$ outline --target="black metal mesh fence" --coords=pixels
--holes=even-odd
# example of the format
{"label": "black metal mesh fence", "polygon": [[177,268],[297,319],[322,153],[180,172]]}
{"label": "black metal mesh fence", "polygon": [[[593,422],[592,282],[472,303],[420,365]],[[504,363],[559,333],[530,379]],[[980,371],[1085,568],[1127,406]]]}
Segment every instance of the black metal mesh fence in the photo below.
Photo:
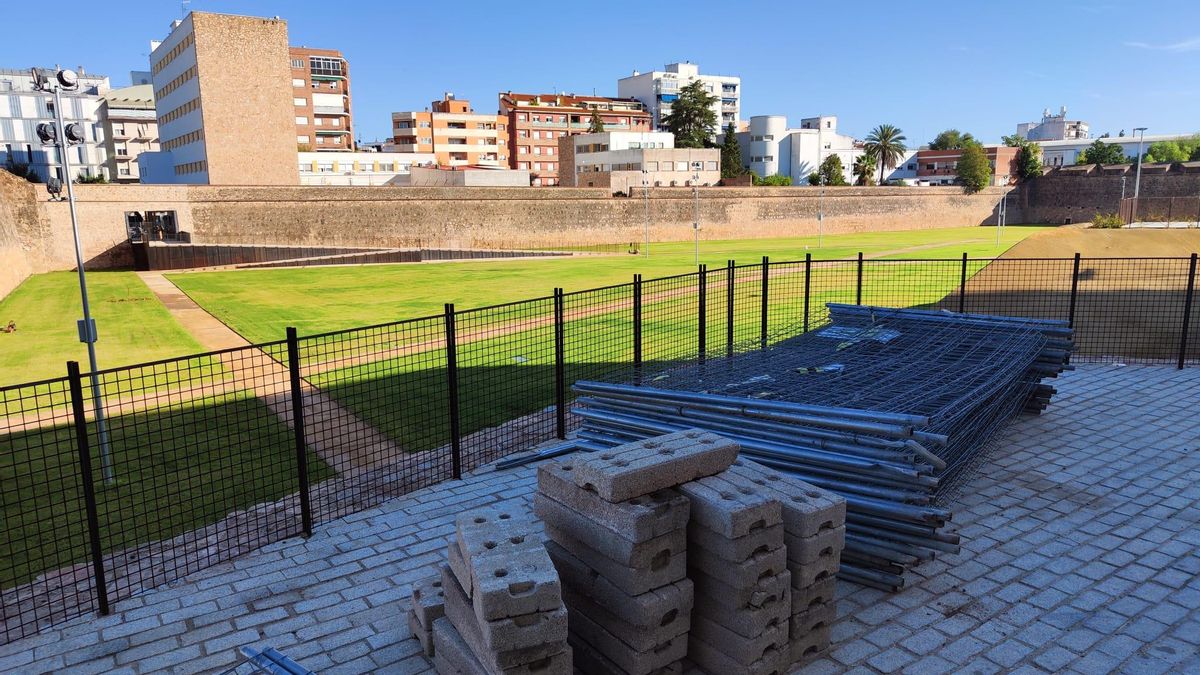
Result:
{"label": "black metal mesh fence", "polygon": [[1193,364],[1200,361],[1200,310],[1191,307],[1196,263],[1188,258],[1159,259],[949,260],[805,260],[717,266],[686,274],[545,297],[397,322],[101,371],[59,379],[0,388],[0,472],[6,487],[0,498],[0,642],[16,639],[58,620],[100,610],[122,598],[398,495],[448,479],[507,454],[561,437],[572,429],[570,384],[579,379],[607,380],[660,371],[663,366],[760,348],[826,324],[829,301],[1071,320],[1076,330],[1077,360]]}

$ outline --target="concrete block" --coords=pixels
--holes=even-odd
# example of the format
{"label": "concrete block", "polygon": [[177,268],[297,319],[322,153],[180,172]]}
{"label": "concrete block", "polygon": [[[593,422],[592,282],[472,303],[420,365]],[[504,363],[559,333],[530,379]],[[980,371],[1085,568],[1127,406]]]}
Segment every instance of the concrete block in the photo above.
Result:
{"label": "concrete block", "polygon": [[659,559],[655,559],[649,567],[638,568],[622,565],[612,561],[550,525],[546,525],[546,530],[550,540],[546,543],[546,547],[553,561],[558,564],[559,552],[565,550],[607,579],[613,585],[627,595],[636,596],[657,588],[671,584],[687,576],[687,554],[683,553]]}
{"label": "concrete block", "polygon": [[837,579],[834,575],[810,585],[802,589],[791,587],[792,607],[793,616],[808,609],[812,606],[833,602],[835,598]]}
{"label": "concrete block", "polygon": [[735,611],[762,607],[789,594],[793,597],[793,608],[796,590],[790,587],[791,574],[786,570],[776,575],[767,577],[748,587],[740,588],[731,586],[693,568],[688,575],[694,585],[694,593],[696,597],[705,596],[728,611]]}
{"label": "concrete block", "polygon": [[536,494],[534,498],[534,510],[546,525],[551,525],[615,562],[630,567],[648,567],[658,558],[683,553],[687,544],[687,531],[683,528],[640,542],[635,542],[598,525],[590,519],[545,495]]}
{"label": "concrete block", "polygon": [[537,542],[536,548],[511,549],[506,553],[475,556],[469,562],[473,591],[470,596],[475,613],[481,622],[493,621],[510,617],[518,617],[555,610],[562,606],[560,581],[554,566],[542,544]]}
{"label": "concrete block", "polygon": [[634,542],[640,542],[678,530],[686,526],[689,515],[689,501],[674,489],[665,489],[616,503],[603,500],[596,493],[580,488],[573,480],[573,457],[560,462],[548,461],[538,465],[538,491],[573,510],[588,517],[610,531]]}
{"label": "concrete block", "polygon": [[760,607],[729,610],[708,595],[698,595],[694,601],[693,615],[705,617],[738,634],[747,638],[756,638],[772,627],[787,624],[792,613],[791,588],[785,586],[782,595],[766,602]]}
{"label": "concrete block", "polygon": [[740,663],[731,658],[720,650],[709,645],[692,634],[689,638],[689,659],[706,673],[725,675],[783,675],[788,672],[784,663],[791,655],[786,648],[771,647],[756,661],[748,665]]}
{"label": "concrete block", "polygon": [[524,509],[512,504],[472,510],[456,517],[455,539],[464,560],[469,563],[477,556],[504,555],[514,551],[537,547],[541,541],[537,524]]}
{"label": "concrete block", "polygon": [[608,450],[577,456],[573,461],[573,478],[577,486],[593,491],[606,501],[619,502],[644,495],[685,482],[724,471],[737,457],[739,445],[715,434],[698,430],[688,430],[622,445]]}
{"label": "concrete block", "polygon": [[790,629],[789,636],[793,639],[826,627],[832,626],[836,619],[836,600],[832,599],[824,603],[813,605],[800,612],[791,615],[789,625]]}
{"label": "concrete block", "polygon": [[[759,663],[778,666],[788,652],[789,631],[787,622],[769,627],[757,637],[749,638],[737,634],[705,616],[693,614],[690,636],[719,651],[733,661],[744,666],[753,666]],[[695,656],[690,654],[693,660],[704,667]]]}
{"label": "concrete block", "polygon": [[[490,669],[477,658],[466,641],[447,618],[442,618],[435,622],[434,639],[435,644],[434,661],[439,673],[461,673],[465,675],[483,674],[498,675],[570,675],[572,671],[572,649],[564,644],[559,652],[534,661],[502,669]],[[439,659],[451,670],[445,671],[438,665]]]}
{"label": "concrete block", "polygon": [[[687,553],[688,567],[703,573],[723,583],[736,588],[746,588],[756,585],[759,581],[786,571],[786,550],[782,547],[769,552],[758,553],[737,564],[723,559],[697,546],[692,546]],[[794,574],[791,582],[795,584]]]}
{"label": "concrete block", "polygon": [[797,537],[811,537],[821,531],[845,525],[846,501],[840,496],[802,481],[794,476],[773,470],[747,459],[738,459],[730,468],[729,473],[743,477],[778,498],[783,506],[785,530]]}
{"label": "concrete block", "polygon": [[589,567],[569,552],[559,547],[555,553],[554,560],[564,589],[573,591],[588,598],[601,607],[633,626],[650,627],[665,625],[683,615],[690,615],[693,605],[694,592],[692,580],[685,578],[668,585],[653,589],[641,594],[632,596],[625,593],[605,577]]}
{"label": "concrete block", "polygon": [[799,537],[785,532],[784,540],[788,551],[789,562],[799,564],[808,564],[820,558],[838,555],[844,549],[845,539],[845,525],[840,525],[833,528],[822,530],[813,536]]}
{"label": "concrete block", "polygon": [[427,631],[432,630],[432,622],[444,615],[444,596],[440,572],[414,583],[412,587],[412,609],[422,628]]}
{"label": "concrete block", "polygon": [[818,629],[792,639],[789,643],[791,668],[794,669],[810,661],[822,652],[828,649],[831,643],[831,625],[826,625]]}
{"label": "concrete block", "polygon": [[406,614],[407,621],[410,634],[418,640],[426,657],[431,658],[434,654],[434,646],[432,633],[432,629],[427,629],[419,623],[417,614],[411,609]]}
{"label": "concrete block", "polygon": [[759,553],[772,551],[784,545],[784,533],[782,524],[756,530],[744,536],[731,538],[708,528],[698,522],[694,521],[688,524],[687,530],[689,543],[694,546],[698,546],[723,559],[733,562],[743,561]]}
{"label": "concrete block", "polygon": [[567,633],[567,613],[564,607],[554,612],[546,612],[480,623],[465,593],[453,575],[443,571],[443,583],[446,601],[446,615],[477,657],[489,671],[500,670],[546,658],[561,651]]}
{"label": "concrete block", "polygon": [[659,626],[633,626],[613,613],[599,606],[589,598],[572,592],[568,589],[564,593],[564,601],[569,613],[581,612],[587,615],[591,620],[628,646],[630,650],[638,652],[649,651],[679,635],[687,632],[690,626],[690,613],[670,615],[666,624]]}
{"label": "concrete block", "polygon": [[815,584],[834,578],[840,567],[840,551],[838,554],[819,558],[810,563],[803,565],[789,565],[789,570],[792,575],[792,587],[803,589]]}
{"label": "concrete block", "polygon": [[[575,668],[584,675],[626,675],[625,671],[587,643],[573,635],[569,639],[575,658]],[[683,675],[682,662],[677,661],[652,671],[648,675]]]}
{"label": "concrete block", "polygon": [[781,507],[777,496],[764,494],[762,490],[746,478],[727,472],[683,484],[678,488],[691,502],[690,523],[698,523],[728,538],[743,537],[755,531],[769,528],[782,522]]}
{"label": "concrete block", "polygon": [[627,645],[607,631],[582,612],[570,612],[570,632],[573,640],[585,641],[596,651],[602,654],[628,675],[648,675],[684,658],[687,654],[688,632],[677,636],[649,651],[643,652],[631,651]]}
{"label": "concrete block", "polygon": [[464,590],[464,591],[469,598],[474,592],[471,572],[470,568],[464,559],[456,541],[450,539],[447,548],[448,567],[452,570],[453,576]]}

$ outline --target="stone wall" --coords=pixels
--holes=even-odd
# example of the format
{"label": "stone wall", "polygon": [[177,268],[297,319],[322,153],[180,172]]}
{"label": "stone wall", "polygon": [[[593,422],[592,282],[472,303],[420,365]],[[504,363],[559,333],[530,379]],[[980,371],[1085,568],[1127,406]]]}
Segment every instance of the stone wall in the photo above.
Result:
{"label": "stone wall", "polygon": [[[1025,183],[1019,192],[1019,199],[1028,222],[1055,224],[1089,222],[1095,214],[1118,213],[1122,191],[1122,175],[1074,175],[1055,173]],[[1150,174],[1144,172],[1141,179],[1140,196],[1147,199],[1178,197],[1195,199],[1200,196],[1200,173],[1187,173],[1179,172]],[[1131,171],[1125,178],[1125,195],[1133,197],[1135,177]]]}
{"label": "stone wall", "polygon": [[27,241],[37,237],[36,225],[40,220],[34,196],[38,187],[0,168],[0,298],[4,297],[34,271],[29,259]]}

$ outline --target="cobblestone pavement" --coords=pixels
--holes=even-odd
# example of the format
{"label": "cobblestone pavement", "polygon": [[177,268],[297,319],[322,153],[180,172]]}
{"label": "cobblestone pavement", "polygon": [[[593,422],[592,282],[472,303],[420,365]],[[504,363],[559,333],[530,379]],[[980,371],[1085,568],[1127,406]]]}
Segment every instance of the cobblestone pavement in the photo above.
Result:
{"label": "cobblestone pavement", "polygon": [[[1018,419],[1004,434],[994,458],[982,465],[954,509],[966,543],[963,552],[922,565],[904,591],[893,595],[842,583],[833,649],[802,672],[1142,672],[1200,672],[1200,424],[1200,368],[1085,366],[1059,380],[1060,395],[1044,416]],[[320,527],[311,540],[290,539],[117,604],[113,616],[79,619],[0,647],[0,672],[37,673],[53,671],[79,673],[218,672],[237,663],[239,645],[274,646],[319,673],[416,673],[430,670],[414,640],[405,636],[403,612],[411,583],[439,564],[456,513],[503,499],[529,499],[533,489],[532,467],[483,474],[425,489]]]}

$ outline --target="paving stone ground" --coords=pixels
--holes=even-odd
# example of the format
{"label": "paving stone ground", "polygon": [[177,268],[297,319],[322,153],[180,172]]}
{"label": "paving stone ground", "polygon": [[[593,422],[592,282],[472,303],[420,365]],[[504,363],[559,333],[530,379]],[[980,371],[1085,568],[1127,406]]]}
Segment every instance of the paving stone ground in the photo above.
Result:
{"label": "paving stone ground", "polygon": [[[1077,672],[1200,672],[1200,393],[1200,368],[1084,366],[1057,381],[1061,394],[1043,417],[1022,417],[1005,431],[993,458],[982,465],[954,509],[965,543],[964,552],[927,563],[910,575],[910,587],[895,595],[842,583],[833,648],[802,673]],[[273,646],[320,673],[430,673],[415,641],[405,635],[404,615],[411,584],[443,560],[445,541],[458,511],[504,499],[532,499],[534,471],[528,468],[486,473],[435,486],[319,527],[313,538],[287,540],[116,604],[113,616],[82,618],[0,647],[0,672],[29,673],[56,672],[84,673],[219,672],[236,664],[240,645]]]}

